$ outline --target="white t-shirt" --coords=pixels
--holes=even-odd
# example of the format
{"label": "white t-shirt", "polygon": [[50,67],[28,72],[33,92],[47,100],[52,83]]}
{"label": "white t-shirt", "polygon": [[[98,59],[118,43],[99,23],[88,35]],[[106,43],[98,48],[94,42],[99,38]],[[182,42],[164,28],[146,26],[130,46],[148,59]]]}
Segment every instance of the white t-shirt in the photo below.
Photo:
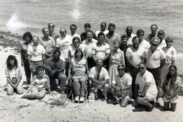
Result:
{"label": "white t-shirt", "polygon": [[81,43],[85,45],[85,50],[87,58],[88,57],[92,57],[92,50],[95,46],[97,42],[97,40],[93,39],[92,38],[91,42],[88,42],[87,38],[86,40],[85,40]]}
{"label": "white t-shirt", "polygon": [[154,69],[160,67],[161,60],[166,58],[166,56],[163,50],[158,48],[152,53],[151,48],[150,46],[149,48],[144,51],[143,56],[146,60],[146,66],[149,68]]}
{"label": "white t-shirt", "polygon": [[162,41],[158,46],[158,48],[163,49],[161,48],[166,47],[166,44],[164,38]]}
{"label": "white t-shirt", "polygon": [[43,45],[45,49],[45,51],[46,53],[51,54],[53,51],[55,47],[55,40],[51,37],[48,38],[50,39],[46,41],[42,38],[40,38],[42,46]]}
{"label": "white t-shirt", "polygon": [[103,59],[106,55],[107,54],[111,53],[110,52],[110,47],[107,43],[103,42],[105,43],[100,46],[96,45],[98,44],[96,43],[92,50],[92,54],[93,54],[99,59]]}
{"label": "white t-shirt", "polygon": [[40,44],[37,45],[39,46],[33,46],[33,43],[29,44],[28,47],[27,54],[31,56],[31,61],[40,61],[44,60],[42,59],[42,55],[45,54],[45,50],[43,46]]}
{"label": "white t-shirt", "polygon": [[64,38],[60,37],[56,39],[56,47],[59,47],[61,52],[61,58],[63,56],[64,59],[68,60],[68,49],[70,45],[70,36],[68,35],[67,34]]}
{"label": "white t-shirt", "polygon": [[137,74],[135,84],[138,84],[140,88],[141,94],[143,92],[145,84],[149,82],[150,84],[150,85],[146,93],[151,93],[149,94],[157,95],[158,92],[155,82],[153,75],[148,71],[146,70],[143,76],[142,77],[140,72]]}
{"label": "white t-shirt", "polygon": [[138,66],[138,65],[141,61],[141,57],[142,57],[145,50],[144,48],[140,48],[139,46],[138,50],[136,50],[132,47],[129,47],[126,52],[126,57],[128,57],[132,63],[136,66]]}
{"label": "white t-shirt", "polygon": [[141,43],[139,45],[140,48],[148,49],[150,47],[150,43],[143,39]]}
{"label": "white t-shirt", "polygon": [[177,57],[177,55],[176,50],[172,47],[168,48],[164,47],[161,49],[165,52],[166,56],[166,64],[171,64],[173,60],[174,61],[175,61]]}
{"label": "white t-shirt", "polygon": [[[109,80],[107,79],[109,79],[109,75],[107,70],[106,69],[102,67],[102,68],[99,74],[99,81]],[[94,67],[90,69],[89,77],[96,79],[97,79],[98,71],[97,67]]]}
{"label": "white t-shirt", "polygon": [[128,38],[127,45],[132,45],[132,41],[133,37],[137,36],[135,34],[131,34],[130,38]]}

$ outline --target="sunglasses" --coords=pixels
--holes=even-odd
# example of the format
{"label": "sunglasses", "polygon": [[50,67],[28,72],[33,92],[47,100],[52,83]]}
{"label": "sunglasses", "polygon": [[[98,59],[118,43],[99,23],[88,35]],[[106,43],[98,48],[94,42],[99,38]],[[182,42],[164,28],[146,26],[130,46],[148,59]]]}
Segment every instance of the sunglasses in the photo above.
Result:
{"label": "sunglasses", "polygon": [[118,69],[118,71],[122,71],[126,69],[124,68],[122,69]]}

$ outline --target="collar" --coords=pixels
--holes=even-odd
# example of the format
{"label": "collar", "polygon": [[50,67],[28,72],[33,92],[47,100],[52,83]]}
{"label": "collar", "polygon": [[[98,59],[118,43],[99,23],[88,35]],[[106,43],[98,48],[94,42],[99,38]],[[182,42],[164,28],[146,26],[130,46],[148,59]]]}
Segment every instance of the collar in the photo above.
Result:
{"label": "collar", "polygon": [[[104,41],[102,45],[100,45],[100,47],[106,45],[106,43]],[[95,45],[99,46],[98,43]]]}

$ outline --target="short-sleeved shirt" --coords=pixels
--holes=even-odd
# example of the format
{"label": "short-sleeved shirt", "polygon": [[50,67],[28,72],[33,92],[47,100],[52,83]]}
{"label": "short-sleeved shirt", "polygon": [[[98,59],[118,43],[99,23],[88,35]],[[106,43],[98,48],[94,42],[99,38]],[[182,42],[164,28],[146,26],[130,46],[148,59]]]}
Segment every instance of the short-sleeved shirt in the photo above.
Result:
{"label": "short-sleeved shirt", "polygon": [[72,41],[74,37],[79,37],[81,39],[79,34],[74,33],[76,34],[72,35],[73,34],[68,35],[70,36],[70,44],[73,44]]}
{"label": "short-sleeved shirt", "polygon": [[[120,88],[122,88],[132,85],[132,77],[127,73],[125,73],[123,77],[120,77],[118,73],[115,77],[115,78],[116,79],[111,82]],[[131,91],[131,89],[128,90]]]}
{"label": "short-sleeved shirt", "polygon": [[67,62],[68,58],[68,49],[70,45],[70,36],[68,35],[67,34],[64,38],[60,37],[56,39],[56,47],[59,47],[61,52],[61,56],[63,56],[63,57]]}
{"label": "short-sleeved shirt", "polygon": [[151,47],[147,49],[146,49],[143,54],[143,58],[147,59],[146,60],[146,65],[147,67],[152,69],[159,68],[161,63],[161,60],[166,58],[166,55],[163,50],[158,48],[152,53],[151,48]]}
{"label": "short-sleeved shirt", "polygon": [[20,66],[19,66],[16,68],[11,69],[13,70],[9,70],[6,66],[5,71],[6,78],[8,78],[13,79],[11,78],[16,77],[18,79],[20,77],[22,77],[22,71]]}
{"label": "short-sleeved shirt", "polygon": [[96,35],[98,38],[98,34],[101,32],[102,32],[106,35],[109,31],[107,30],[103,31],[99,30],[97,32],[96,30]]}
{"label": "short-sleeved shirt", "polygon": [[92,57],[92,50],[95,46],[97,42],[97,40],[93,39],[89,42],[87,39],[85,40],[81,43],[85,45],[85,50],[87,57]]}
{"label": "short-sleeved shirt", "polygon": [[45,40],[43,36],[40,40],[41,40],[41,43],[45,49],[45,51],[47,54],[51,54],[53,51],[55,47],[55,40],[51,37],[49,37],[49,40]]}
{"label": "short-sleeved shirt", "polygon": [[[102,67],[102,68],[99,74],[99,81],[109,80],[107,79],[109,79],[109,75],[107,70],[106,69]],[[98,71],[97,67],[94,67],[90,69],[89,77],[92,78],[97,79]]]}
{"label": "short-sleeved shirt", "polygon": [[149,94],[157,95],[158,91],[156,86],[154,77],[153,76],[150,72],[146,70],[144,74],[143,73],[142,77],[140,72],[137,74],[135,84],[138,84],[140,88],[141,94],[143,91],[146,83],[150,83],[150,85],[146,93],[151,93]]}
{"label": "short-sleeved shirt", "polygon": [[46,73],[49,75],[50,74],[55,70],[58,70],[65,69],[64,62],[64,61],[60,59],[56,62],[52,59],[54,58],[53,57],[46,59],[45,64],[45,65],[49,67],[49,69],[46,69]]}
{"label": "short-sleeved shirt", "polygon": [[173,47],[167,48],[168,47],[164,47],[161,49],[165,52],[166,56],[166,64],[171,64],[173,60],[174,61],[175,61],[177,57],[177,55],[176,51]]}
{"label": "short-sleeved shirt", "polygon": [[84,59],[84,58],[79,61],[77,59],[73,58],[71,61],[72,67],[73,65],[72,71],[74,71],[74,75],[78,75],[76,76],[81,75],[87,74],[85,73],[86,69],[86,66],[85,68],[86,64],[86,59]]}
{"label": "short-sleeved shirt", "polygon": [[163,49],[161,48],[166,47],[166,44],[164,38],[162,41],[158,46],[158,48]]}
{"label": "short-sleeved shirt", "polygon": [[148,49],[150,47],[150,43],[143,39],[141,43],[139,45],[140,48]]}
{"label": "short-sleeved shirt", "polygon": [[119,48],[116,53],[116,51],[112,51],[110,55],[109,63],[110,65],[117,64],[117,65],[122,64],[125,66],[125,60],[123,50],[122,52]]}
{"label": "short-sleeved shirt", "polygon": [[97,45],[97,42],[95,45],[92,50],[92,54],[94,55],[99,59],[103,59],[106,55],[107,54],[111,53],[110,52],[110,46],[106,43],[104,42],[101,46]]}
{"label": "short-sleeved shirt", "polygon": [[126,57],[129,57],[132,63],[136,66],[138,66],[138,65],[141,61],[141,59],[145,50],[146,49],[140,48],[139,47],[136,51],[133,47],[129,47],[126,52]]}
{"label": "short-sleeved shirt", "polygon": [[132,41],[133,37],[137,36],[135,34],[131,34],[130,38],[129,36],[128,38],[127,45],[132,45]]}
{"label": "short-sleeved shirt", "polygon": [[115,41],[119,42],[119,45],[121,41],[120,40],[120,35],[116,33],[115,33],[112,35],[113,36],[109,38],[108,34],[106,34],[106,43],[109,44],[111,52],[112,51],[114,50],[114,41]]}
{"label": "short-sleeved shirt", "polygon": [[45,74],[43,74],[43,78],[42,79],[38,79],[36,75],[32,78],[31,86],[35,87],[39,90],[47,90],[45,89],[50,87],[50,81],[49,77]]}
{"label": "short-sleeved shirt", "polygon": [[[75,47],[71,44],[69,47],[69,50],[71,54],[71,60],[73,58],[76,50],[76,48],[73,48]],[[81,49],[85,57],[86,53],[85,55],[85,49],[86,45],[82,44],[80,44],[78,49]]]}
{"label": "short-sleeved shirt", "polygon": [[31,56],[31,61],[40,61],[44,60],[42,59],[42,55],[45,54],[45,50],[43,46],[40,44],[37,45],[39,46],[33,46],[33,43],[29,44],[28,47],[27,54]]}

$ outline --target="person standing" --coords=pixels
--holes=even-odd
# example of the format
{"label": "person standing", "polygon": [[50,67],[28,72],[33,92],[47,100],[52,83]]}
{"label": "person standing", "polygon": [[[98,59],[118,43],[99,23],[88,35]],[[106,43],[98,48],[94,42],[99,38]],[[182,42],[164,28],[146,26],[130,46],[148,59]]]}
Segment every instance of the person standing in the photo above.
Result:
{"label": "person standing", "polygon": [[46,73],[49,77],[51,82],[50,83],[50,87],[52,91],[55,90],[57,90],[58,87],[57,86],[56,80],[57,78],[59,83],[57,84],[61,87],[60,88],[61,93],[64,93],[64,89],[66,82],[67,78],[65,74],[64,75],[65,67],[65,62],[60,59],[61,52],[59,50],[55,50],[53,53],[53,57],[49,58],[45,61],[45,65]]}
{"label": "person standing", "polygon": [[171,64],[175,64],[175,62],[177,55],[176,51],[174,47],[172,47],[173,39],[169,37],[167,37],[166,40],[166,47],[164,47],[161,49],[165,52],[166,56],[166,60],[165,64],[161,69],[161,82],[162,80],[161,85],[162,85],[165,80],[167,75],[169,71],[169,67]]}
{"label": "person standing", "polygon": [[51,37],[55,40],[56,43],[56,39],[60,36],[54,32],[55,26],[53,23],[49,23],[48,25],[49,35]]}
{"label": "person standing", "polygon": [[30,84],[31,82],[30,78],[31,80],[31,72],[29,64],[27,51],[28,47],[29,44],[32,43],[33,38],[31,33],[30,32],[26,32],[25,34],[24,32],[23,39],[25,42],[25,43],[20,44],[21,46],[21,66],[24,66],[25,73],[27,82],[27,84]]}
{"label": "person standing", "polygon": [[127,49],[126,54],[126,59],[128,63],[126,64],[128,64],[127,69],[128,67],[127,71],[129,72],[133,79],[132,82],[132,97],[134,97],[135,93],[135,84],[136,76],[139,71],[138,68],[138,64],[142,61],[142,57],[145,50],[145,49],[139,47],[139,38],[137,37],[133,37],[132,42],[133,45]]}
{"label": "person standing", "polygon": [[157,48],[160,42],[159,38],[155,37],[153,39],[152,37],[151,43],[151,47],[144,51],[143,58],[144,61],[146,62],[147,70],[153,74],[158,90],[158,94],[156,102],[156,106],[160,106],[159,101],[160,92],[161,88],[161,69],[164,65],[165,63],[166,55],[163,50],[162,50],[158,48]]}
{"label": "person standing", "polygon": [[128,38],[127,45],[130,45],[128,46],[132,45],[132,41],[133,37],[137,36],[131,32],[133,32],[133,28],[130,26],[129,25],[126,29],[126,34]]}
{"label": "person standing", "polygon": [[150,42],[152,38],[156,37],[157,29],[158,31],[158,26],[156,24],[152,24],[150,28],[151,32],[151,35],[150,33],[146,39],[149,43]]}
{"label": "person standing", "polygon": [[144,31],[142,29],[138,29],[140,30],[137,30],[137,36],[139,39],[139,47],[141,48],[148,49],[150,47],[150,43],[146,41],[143,37],[144,37]]}
{"label": "person standing", "polygon": [[[76,37],[78,37],[81,41],[80,35],[76,33],[77,27],[75,24],[71,24],[70,27],[71,34],[70,35],[70,44],[72,44],[73,38]],[[81,42],[80,41],[80,43],[81,43]]]}
{"label": "person standing", "polygon": [[106,34],[106,43],[109,44],[110,48],[110,52],[112,52],[114,49],[114,44],[113,46],[114,41],[116,41],[120,44],[119,45],[121,44],[120,37],[120,35],[116,33],[115,32],[115,24],[113,23],[109,23],[108,27],[109,33]]}
{"label": "person standing", "polygon": [[163,49],[161,48],[166,47],[165,38],[164,40],[165,36],[165,32],[163,30],[159,30],[157,36],[160,40],[160,45],[159,43],[158,48]]}
{"label": "person standing", "polygon": [[96,31],[96,35],[98,38],[98,34],[101,32],[105,34],[105,35],[110,31],[106,30],[106,26],[107,26],[106,22],[102,22],[101,25],[101,30]]}
{"label": "person standing", "polygon": [[48,28],[44,28],[43,27],[42,32],[44,36],[41,38],[40,39],[41,43],[45,49],[45,57],[46,59],[52,57],[53,53],[53,52],[55,49],[55,40],[51,37],[49,36],[49,32]]}
{"label": "person standing", "polygon": [[27,51],[28,57],[29,57],[28,61],[29,59],[29,64],[31,72],[32,72],[32,76],[34,76],[36,73],[37,66],[42,65],[44,64],[45,58],[45,50],[43,46],[39,43],[39,38],[36,36],[34,36],[33,39],[33,43],[29,44]]}

